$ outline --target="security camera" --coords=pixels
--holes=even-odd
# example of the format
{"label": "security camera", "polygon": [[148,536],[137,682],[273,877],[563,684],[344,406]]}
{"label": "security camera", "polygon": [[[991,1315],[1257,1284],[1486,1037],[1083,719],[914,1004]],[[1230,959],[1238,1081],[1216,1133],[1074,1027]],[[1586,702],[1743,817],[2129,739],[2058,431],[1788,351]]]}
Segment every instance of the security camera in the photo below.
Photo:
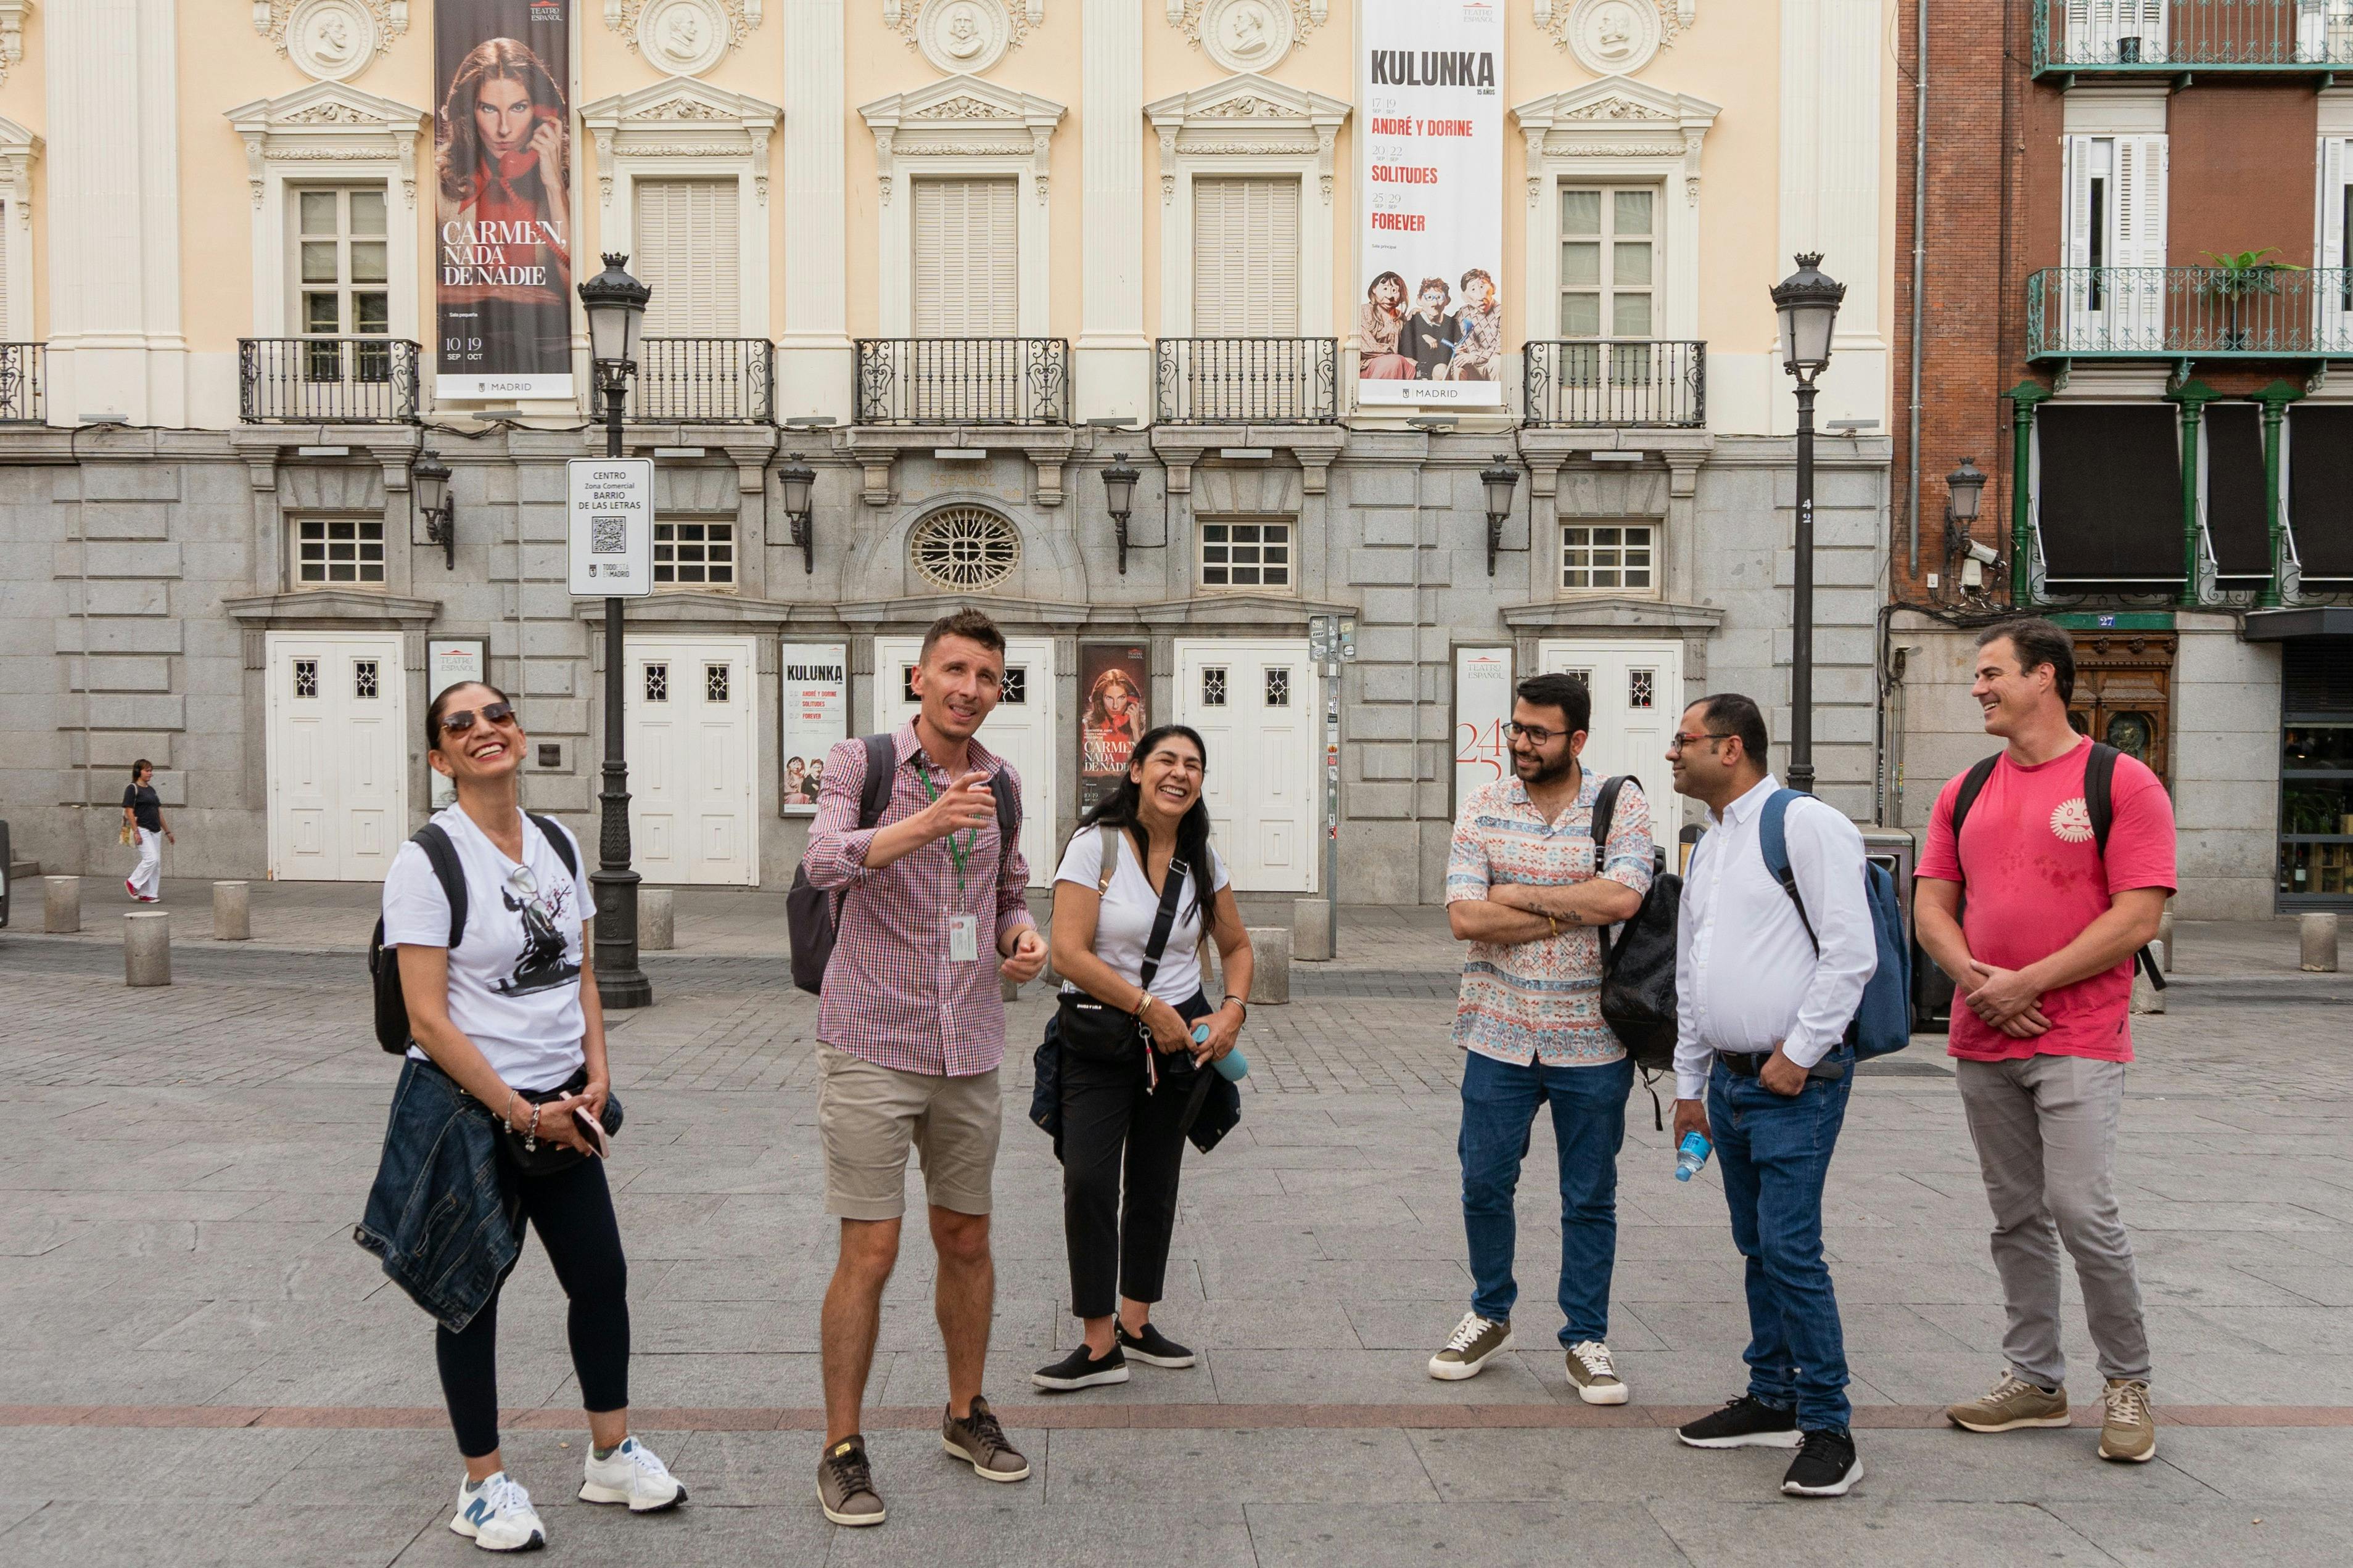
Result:
{"label": "security camera", "polygon": [[1994,548],[1980,541],[1971,538],[1966,543],[1963,550],[1964,556],[1969,562],[1987,566],[1996,563],[2000,559],[1999,553]]}

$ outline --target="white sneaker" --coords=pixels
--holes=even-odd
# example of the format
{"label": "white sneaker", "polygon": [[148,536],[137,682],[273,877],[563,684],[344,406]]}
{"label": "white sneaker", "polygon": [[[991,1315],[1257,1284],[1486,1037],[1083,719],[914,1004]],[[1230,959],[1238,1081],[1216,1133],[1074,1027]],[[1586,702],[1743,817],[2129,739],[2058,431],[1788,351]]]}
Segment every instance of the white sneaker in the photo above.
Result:
{"label": "white sneaker", "polygon": [[604,1459],[596,1458],[593,1444],[586,1462],[584,1484],[578,1495],[581,1501],[609,1504],[627,1503],[631,1512],[641,1513],[667,1510],[686,1500],[687,1491],[652,1451],[629,1436]]}
{"label": "white sneaker", "polygon": [[541,1520],[533,1508],[528,1491],[501,1469],[477,1485],[461,1483],[458,1511],[448,1526],[455,1532],[472,1540],[479,1548],[500,1552],[534,1550],[545,1545],[546,1536]]}

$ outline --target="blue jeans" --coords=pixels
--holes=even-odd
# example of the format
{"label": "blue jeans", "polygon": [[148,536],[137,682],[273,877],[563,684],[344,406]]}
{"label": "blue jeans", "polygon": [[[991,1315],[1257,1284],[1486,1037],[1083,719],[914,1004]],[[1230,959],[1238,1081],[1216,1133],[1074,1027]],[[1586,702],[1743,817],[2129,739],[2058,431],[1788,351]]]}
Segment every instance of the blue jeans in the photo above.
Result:
{"label": "blue jeans", "polygon": [[1625,1107],[1635,1072],[1630,1058],[1599,1066],[1548,1067],[1537,1061],[1522,1067],[1466,1051],[1459,1152],[1462,1173],[1462,1205],[1474,1289],[1472,1309],[1489,1321],[1507,1321],[1516,1302],[1514,1194],[1537,1107],[1549,1100],[1558,1153],[1562,1236],[1558,1301],[1566,1321],[1558,1338],[1564,1345],[1606,1340],[1616,1240],[1617,1157],[1623,1141]]}
{"label": "blue jeans", "polygon": [[1836,1299],[1821,1245],[1821,1201],[1828,1170],[1852,1089],[1852,1058],[1843,1046],[1831,1058],[1848,1064],[1848,1076],[1836,1080],[1810,1079],[1795,1098],[1777,1095],[1754,1077],[1735,1077],[1718,1061],[1712,1069],[1707,1108],[1736,1246],[1746,1260],[1746,1289],[1753,1338],[1746,1352],[1751,1396],[1778,1409],[1795,1408],[1800,1431],[1845,1430],[1850,1423],[1849,1376]]}

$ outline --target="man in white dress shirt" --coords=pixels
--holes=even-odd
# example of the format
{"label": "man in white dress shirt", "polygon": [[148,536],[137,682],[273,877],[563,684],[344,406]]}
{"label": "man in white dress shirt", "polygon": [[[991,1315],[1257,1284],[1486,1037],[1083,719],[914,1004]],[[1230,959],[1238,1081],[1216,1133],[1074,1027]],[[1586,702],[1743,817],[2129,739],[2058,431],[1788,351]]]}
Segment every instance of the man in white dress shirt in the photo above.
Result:
{"label": "man in white dress shirt", "polygon": [[[1714,1139],[1736,1245],[1744,1258],[1751,1331],[1747,1393],[1678,1432],[1686,1445],[1713,1448],[1759,1446],[1798,1448],[1781,1489],[1800,1496],[1842,1496],[1862,1474],[1849,1430],[1848,1373],[1834,1289],[1822,1253],[1820,1200],[1849,1096],[1853,1056],[1846,1033],[1877,963],[1860,831],[1839,811],[1810,796],[1784,791],[1767,769],[1767,731],[1757,704],[1741,694],[1716,694],[1690,706],[1668,750],[1676,790],[1708,805],[1711,824],[1688,864],[1678,925],[1675,1139],[1694,1131]],[[1778,795],[1786,857],[1803,910],[1769,866],[1762,847],[1767,810]]]}

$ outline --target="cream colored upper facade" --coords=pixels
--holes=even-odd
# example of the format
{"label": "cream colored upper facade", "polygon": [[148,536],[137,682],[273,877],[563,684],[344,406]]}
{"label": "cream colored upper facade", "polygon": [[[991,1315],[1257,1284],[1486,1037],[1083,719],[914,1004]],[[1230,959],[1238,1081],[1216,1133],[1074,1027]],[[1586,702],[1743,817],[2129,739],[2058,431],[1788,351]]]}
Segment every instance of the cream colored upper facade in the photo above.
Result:
{"label": "cream colored upper facade", "polygon": [[[1193,182],[1236,175],[1297,181],[1295,334],[1340,340],[1343,416],[1368,425],[1347,405],[1357,304],[1355,0],[574,0],[573,138],[582,253],[638,249],[643,202],[725,185],[695,243],[721,235],[734,273],[723,334],[776,342],[776,416],[852,419],[852,341],[917,331],[916,181],[1013,181],[1010,319],[1015,334],[1070,341],[1072,418],[1153,418],[1153,342],[1194,330]],[[390,254],[382,289],[392,338],[430,338],[432,0],[0,0],[0,327],[8,341],[47,342],[47,421],[114,414],[140,426],[221,428],[238,422],[238,340],[298,334],[293,192],[325,185],[381,191]],[[1655,193],[1653,336],[1706,342],[1708,428],[1720,435],[1786,433],[1792,417],[1767,291],[1804,248],[1849,286],[1821,417],[1885,424],[1894,233],[1893,0],[1494,0],[1507,8],[1504,299],[1508,398],[1518,399],[1520,342],[1556,335],[1561,186],[1645,188]],[[322,11],[343,13],[342,53],[303,47]],[[428,373],[421,406],[428,418],[469,406],[434,397]],[[577,406],[535,405],[525,412],[568,424]]]}

